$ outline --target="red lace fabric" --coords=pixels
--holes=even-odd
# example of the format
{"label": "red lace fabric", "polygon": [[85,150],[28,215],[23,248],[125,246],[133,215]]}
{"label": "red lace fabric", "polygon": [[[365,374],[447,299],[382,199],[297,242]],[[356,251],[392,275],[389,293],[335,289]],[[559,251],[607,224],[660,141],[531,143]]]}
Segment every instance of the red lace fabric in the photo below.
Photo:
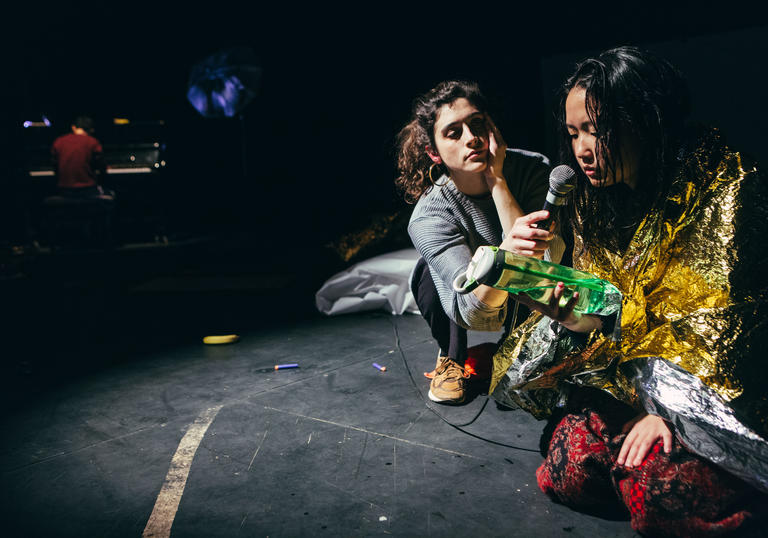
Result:
{"label": "red lace fabric", "polygon": [[655,444],[639,467],[630,469],[615,463],[625,434],[620,433],[623,425],[634,413],[628,406],[603,398],[597,398],[604,401],[593,402],[576,410],[572,409],[555,425],[545,460],[536,473],[539,486],[551,498],[572,508],[601,515],[630,517],[633,530],[651,536],[720,536],[755,528],[757,514],[764,514],[768,505],[768,496],[759,493],[754,488],[705,460],[689,452],[675,441],[671,454],[664,453],[661,440]]}

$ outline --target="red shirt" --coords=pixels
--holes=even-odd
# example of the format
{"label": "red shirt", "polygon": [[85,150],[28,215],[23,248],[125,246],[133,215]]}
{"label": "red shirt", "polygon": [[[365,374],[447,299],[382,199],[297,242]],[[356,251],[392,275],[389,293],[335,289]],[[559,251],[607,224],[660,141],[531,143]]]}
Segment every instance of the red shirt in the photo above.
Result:
{"label": "red shirt", "polygon": [[103,168],[103,149],[99,141],[91,136],[71,133],[59,137],[54,141],[51,152],[58,179],[58,188],[83,188],[97,185],[97,179],[96,170]]}

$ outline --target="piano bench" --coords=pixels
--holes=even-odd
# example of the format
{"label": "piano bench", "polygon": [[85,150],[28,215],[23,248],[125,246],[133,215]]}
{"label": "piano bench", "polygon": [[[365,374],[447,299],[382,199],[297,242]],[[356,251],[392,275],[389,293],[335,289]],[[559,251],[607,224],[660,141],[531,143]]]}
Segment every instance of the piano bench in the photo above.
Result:
{"label": "piano bench", "polygon": [[44,239],[52,249],[65,247],[76,248],[104,248],[112,246],[112,218],[113,204],[97,198],[79,198],[57,195],[47,197],[43,201],[42,230],[44,235]]}

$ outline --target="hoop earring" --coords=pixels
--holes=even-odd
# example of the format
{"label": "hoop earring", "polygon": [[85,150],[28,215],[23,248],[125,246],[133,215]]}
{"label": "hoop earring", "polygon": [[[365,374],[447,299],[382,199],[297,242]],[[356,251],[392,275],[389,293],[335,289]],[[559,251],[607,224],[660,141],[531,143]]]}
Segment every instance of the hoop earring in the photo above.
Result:
{"label": "hoop earring", "polygon": [[428,177],[433,186],[435,186],[439,187],[444,186],[447,182],[447,181],[441,184],[438,183],[434,180],[433,175],[433,170],[436,165],[437,167],[437,163],[433,163],[430,167],[428,171]]}

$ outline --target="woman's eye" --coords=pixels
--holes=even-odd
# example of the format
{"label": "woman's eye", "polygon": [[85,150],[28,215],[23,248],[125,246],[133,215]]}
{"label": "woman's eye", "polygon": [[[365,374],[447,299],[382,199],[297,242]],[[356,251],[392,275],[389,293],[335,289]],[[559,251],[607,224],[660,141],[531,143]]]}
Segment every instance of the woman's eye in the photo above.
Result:
{"label": "woman's eye", "polygon": [[460,137],[460,135],[459,131],[455,130],[449,130],[446,134],[447,137],[449,138],[456,139]]}
{"label": "woman's eye", "polygon": [[474,134],[481,135],[486,134],[488,130],[486,122],[482,119],[478,119],[471,123],[471,129]]}

